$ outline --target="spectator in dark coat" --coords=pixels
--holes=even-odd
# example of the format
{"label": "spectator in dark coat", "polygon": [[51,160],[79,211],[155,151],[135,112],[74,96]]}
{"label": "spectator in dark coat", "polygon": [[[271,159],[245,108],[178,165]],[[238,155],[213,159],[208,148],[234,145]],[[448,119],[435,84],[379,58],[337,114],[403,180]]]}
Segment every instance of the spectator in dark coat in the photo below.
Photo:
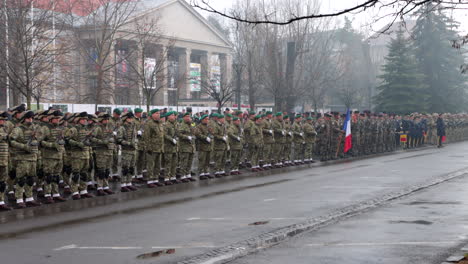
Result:
{"label": "spectator in dark coat", "polygon": [[443,119],[442,114],[440,114],[436,122],[437,133],[438,139],[438,148],[443,147],[442,142],[442,138],[446,136],[445,131],[445,124]]}

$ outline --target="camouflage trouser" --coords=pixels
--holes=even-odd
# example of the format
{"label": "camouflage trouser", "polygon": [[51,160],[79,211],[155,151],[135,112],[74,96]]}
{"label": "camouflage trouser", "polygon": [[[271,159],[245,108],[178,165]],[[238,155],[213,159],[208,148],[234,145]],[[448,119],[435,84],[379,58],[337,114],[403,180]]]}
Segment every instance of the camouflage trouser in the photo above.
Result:
{"label": "camouflage trouser", "polygon": [[45,196],[46,197],[50,197],[52,195],[55,197],[60,197],[58,185],[60,180],[60,174],[62,173],[63,167],[63,160],[61,159],[49,159],[45,158],[42,163],[45,176],[44,192]]}
{"label": "camouflage trouser", "polygon": [[214,153],[215,168],[215,172],[221,172],[225,170],[226,162],[226,150],[215,150]]}
{"label": "camouflage trouser", "polygon": [[296,162],[301,161],[303,160],[304,148],[304,144],[302,142],[298,143],[295,142],[294,145],[294,161]]}
{"label": "camouflage trouser", "polygon": [[72,174],[71,161],[70,152],[66,152],[63,158],[63,170],[62,175],[65,187],[68,188],[70,188],[71,184],[71,172]]}
{"label": "camouflage trouser", "polygon": [[164,153],[165,176],[165,180],[170,179],[172,180],[175,179],[176,175],[177,159],[177,153],[173,152],[175,153]]}
{"label": "camouflage trouser", "polygon": [[8,191],[13,193],[15,190],[15,179],[11,176],[16,175],[16,161],[13,157],[13,155],[11,152],[8,164],[8,172],[9,176],[6,180],[7,185],[7,189]]}
{"label": "camouflage trouser", "polygon": [[284,154],[282,155],[284,160],[286,161],[290,161],[291,159],[291,149],[292,143],[290,142],[288,142],[283,145],[283,150]]}
{"label": "camouflage trouser", "polygon": [[121,163],[122,171],[121,182],[121,186],[127,186],[131,185],[131,183],[132,177],[135,172],[135,161],[136,151],[134,150],[122,150],[121,153]]}
{"label": "camouflage trouser", "polygon": [[4,203],[5,193],[7,185],[6,183],[8,176],[8,167],[6,166],[0,166],[0,205],[3,205]]}
{"label": "camouflage trouser", "polygon": [[209,167],[211,151],[199,151],[198,154],[198,158],[199,160],[198,165],[198,169],[199,175],[209,173]]}
{"label": "camouflage trouser", "polygon": [[251,156],[251,160],[252,168],[260,166],[259,165],[259,158],[261,146],[256,144],[249,144],[249,155]]}
{"label": "camouflage trouser", "polygon": [[146,154],[144,150],[137,150],[136,155],[136,167],[137,175],[143,175],[143,170],[147,169],[146,168]]}
{"label": "camouflage trouser", "polygon": [[277,164],[282,162],[282,158],[284,155],[284,148],[285,144],[283,143],[277,142],[279,143],[274,144],[272,148],[272,164]]}
{"label": "camouflage trouser", "polygon": [[36,180],[35,178],[37,162],[36,161],[20,160],[16,160],[16,177],[15,181],[16,189],[15,195],[17,200],[21,202],[23,199],[23,194],[25,195],[26,201],[30,201],[33,197],[32,187],[33,187]]}
{"label": "camouflage trouser", "polygon": [[97,182],[98,186],[98,190],[105,190],[109,189],[109,184],[108,182],[110,174],[110,170],[112,166],[113,160],[113,153],[112,149],[107,151],[95,151],[96,157],[95,163],[96,167],[95,174],[95,179]]}
{"label": "camouflage trouser", "polygon": [[71,187],[71,191],[73,195],[80,194],[87,194],[87,184],[89,180],[89,156],[85,157],[80,153],[75,157],[72,152],[70,156],[71,170],[72,170],[70,186]]}
{"label": "camouflage trouser", "polygon": [[163,154],[162,153],[152,152],[147,152],[147,158],[146,156],[147,162],[147,177],[149,181],[154,181],[158,180],[160,175],[161,169],[162,158]]}
{"label": "camouflage trouser", "polygon": [[193,161],[194,158],[194,154],[193,153],[183,152],[181,153],[179,153],[179,158],[181,173],[183,176],[187,176],[190,175]]}
{"label": "camouflage trouser", "polygon": [[304,159],[307,160],[312,160],[313,150],[314,143],[307,143],[305,144],[304,155]]}
{"label": "camouflage trouser", "polygon": [[119,173],[118,172],[118,166],[119,154],[118,156],[119,149],[119,145],[116,145],[114,151],[113,149],[112,172],[115,174]]}
{"label": "camouflage trouser", "polygon": [[232,150],[231,148],[231,171],[237,171],[239,170],[239,166],[241,158],[242,152],[241,150]]}
{"label": "camouflage trouser", "polygon": [[264,164],[271,164],[271,163],[273,159],[272,151],[273,147],[273,143],[267,143],[263,145],[263,158]]}

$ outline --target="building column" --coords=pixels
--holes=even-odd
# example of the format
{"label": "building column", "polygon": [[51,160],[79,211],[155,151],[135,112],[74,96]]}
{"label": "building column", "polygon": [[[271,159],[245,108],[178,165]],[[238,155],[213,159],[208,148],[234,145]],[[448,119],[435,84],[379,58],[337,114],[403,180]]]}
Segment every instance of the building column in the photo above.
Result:
{"label": "building column", "polygon": [[167,47],[163,46],[159,46],[156,50],[156,60],[162,60],[163,65],[162,66],[163,70],[157,73],[157,89],[159,89],[154,98],[154,104],[159,106],[163,106],[167,105],[168,100],[167,95],[168,97],[168,92],[167,88],[168,88],[167,78],[168,60],[166,51]]}
{"label": "building column", "polygon": [[209,83],[209,78],[210,78],[209,74],[210,72],[210,68],[209,61],[212,54],[210,52],[206,51],[204,51],[201,56],[200,58],[201,70],[201,78],[202,88],[201,86],[202,91],[200,97],[201,98],[209,98],[209,96],[205,93],[203,93],[204,86]]}
{"label": "building column", "polygon": [[179,72],[178,89],[179,99],[189,99],[191,96],[189,77],[190,77],[190,63],[191,49],[180,49],[179,56]]}

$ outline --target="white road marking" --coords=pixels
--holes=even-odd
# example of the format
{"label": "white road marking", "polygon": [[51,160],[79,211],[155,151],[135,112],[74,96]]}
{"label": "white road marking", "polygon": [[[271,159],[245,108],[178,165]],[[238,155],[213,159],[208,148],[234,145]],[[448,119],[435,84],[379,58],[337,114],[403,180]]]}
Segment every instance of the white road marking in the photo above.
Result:
{"label": "white road marking", "polygon": [[229,221],[233,220],[238,221],[246,221],[244,220],[252,221],[260,219],[265,220],[302,220],[307,219],[306,217],[290,218],[277,217],[272,218],[253,217],[249,218],[189,218],[185,220],[188,221]]}
{"label": "white road marking", "polygon": [[407,242],[400,242],[372,243],[328,243],[310,244],[306,244],[307,247],[325,247],[334,246],[339,247],[358,246],[389,246],[410,245],[430,245],[451,244],[455,244],[460,242],[458,241],[436,241],[432,242],[424,241],[409,241]]}
{"label": "white road marking", "polygon": [[325,189],[389,189],[402,188],[400,187],[382,186],[381,186],[323,186],[320,188]]}
{"label": "white road marking", "polygon": [[143,249],[143,247],[129,247],[111,246],[101,246],[97,247],[82,246],[78,246],[74,244],[70,245],[54,249],[54,251],[59,251],[73,249],[103,249],[120,250],[139,249]]}
{"label": "white road marking", "polygon": [[[134,250],[145,249],[145,247],[125,246],[79,246],[75,244],[71,244],[73,245],[69,245],[53,249],[54,251],[73,250],[71,249],[80,250]],[[215,248],[217,247],[212,244],[208,243],[196,243],[192,244],[176,246],[156,246],[148,247],[151,249],[172,249],[195,248]]]}
{"label": "white road marking", "polygon": [[269,198],[271,199],[264,199],[263,202],[268,202],[275,201],[278,199],[274,198]]}

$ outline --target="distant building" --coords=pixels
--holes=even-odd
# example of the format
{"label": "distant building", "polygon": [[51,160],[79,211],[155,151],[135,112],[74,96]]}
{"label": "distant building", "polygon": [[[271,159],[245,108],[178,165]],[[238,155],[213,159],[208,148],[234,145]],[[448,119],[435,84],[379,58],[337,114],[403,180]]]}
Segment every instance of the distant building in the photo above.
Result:
{"label": "distant building", "polygon": [[[143,16],[157,18],[158,24],[162,31],[162,37],[165,41],[154,45],[153,54],[166,48],[164,45],[173,42],[173,47],[167,55],[165,70],[157,79],[163,78],[164,87],[160,88],[151,105],[181,105],[216,106],[216,102],[201,92],[200,83],[216,74],[225,80],[231,79],[232,48],[228,40],[200,14],[184,0],[146,0],[139,3],[138,11],[134,15],[139,17]],[[70,69],[66,71],[75,73],[68,77],[64,75],[52,94],[50,90],[45,91],[41,102],[48,103],[76,103],[91,104],[95,102],[93,97],[83,96],[85,94],[92,94],[96,87],[96,74],[88,74],[83,77],[83,71],[89,72],[90,63],[75,51],[62,58]],[[122,61],[115,66],[115,71],[112,71],[110,85],[113,92],[111,103],[123,105],[137,105],[143,102],[141,88],[133,82],[128,81],[126,77],[131,74],[131,69],[126,65],[127,61]],[[119,58],[137,48],[136,41],[131,39],[120,38],[112,48],[114,63],[119,62]],[[6,107],[6,87],[0,87],[0,107]],[[92,33],[83,28],[83,41],[91,41],[98,33]],[[10,96],[10,105],[22,102],[21,96]],[[145,58],[145,64],[154,63],[155,57],[150,54]],[[57,42],[67,41],[66,36],[67,32]],[[58,74],[64,74],[59,68]],[[133,30],[126,26],[125,30]],[[87,15],[76,13],[76,15]],[[138,59],[136,55],[134,60]]]}

